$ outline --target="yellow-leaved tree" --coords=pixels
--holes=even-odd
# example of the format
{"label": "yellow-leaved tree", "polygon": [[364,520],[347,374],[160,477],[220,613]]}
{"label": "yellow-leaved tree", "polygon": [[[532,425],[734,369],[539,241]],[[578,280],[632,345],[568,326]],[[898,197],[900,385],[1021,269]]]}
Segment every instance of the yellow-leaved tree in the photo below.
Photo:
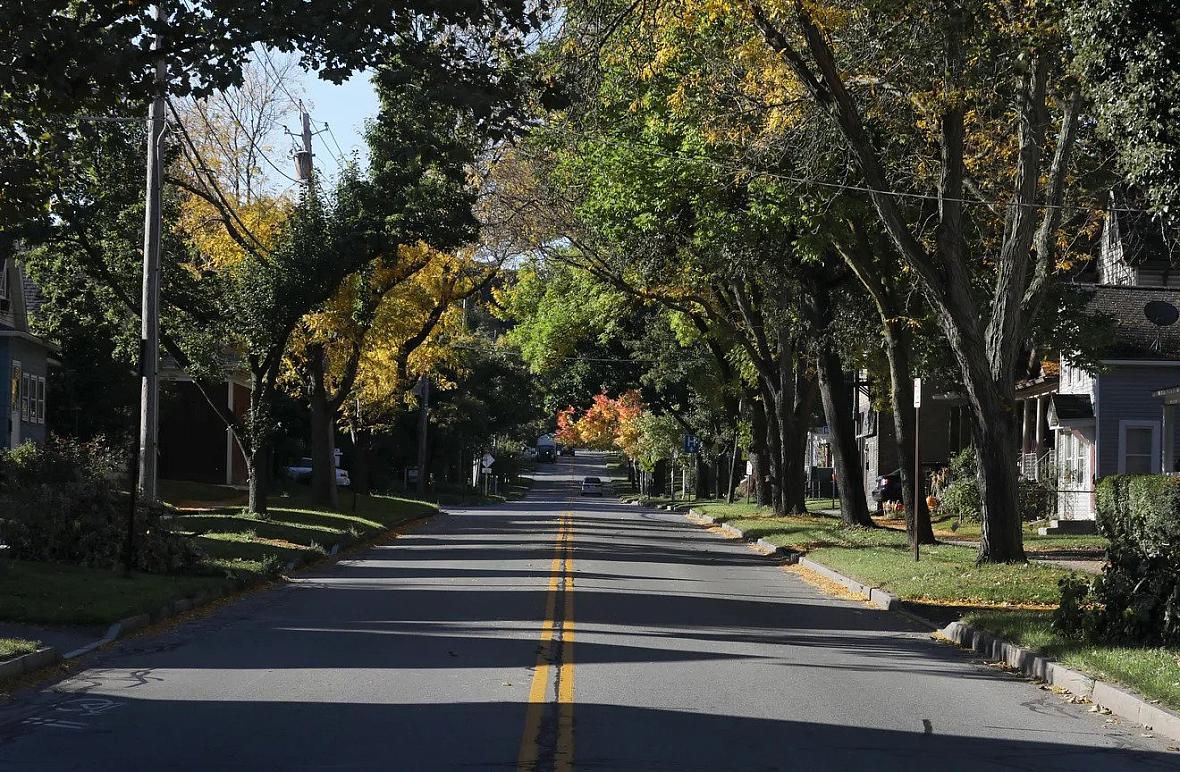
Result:
{"label": "yellow-leaved tree", "polygon": [[337,419],[343,419],[354,441],[356,452],[352,482],[355,491],[368,489],[368,455],[373,431],[386,424],[407,399],[409,390],[420,377],[430,378],[441,389],[451,385],[444,373],[458,370],[462,361],[461,348],[465,333],[461,301],[487,286],[498,267],[478,261],[472,251],[444,252],[421,243],[399,246],[395,255],[377,260],[346,279],[334,296],[315,312],[305,316],[295,335],[287,366],[287,384],[310,401],[312,418],[313,496],[322,503],[335,505],[335,480],[325,474],[319,480],[313,471],[319,466],[331,471]]}

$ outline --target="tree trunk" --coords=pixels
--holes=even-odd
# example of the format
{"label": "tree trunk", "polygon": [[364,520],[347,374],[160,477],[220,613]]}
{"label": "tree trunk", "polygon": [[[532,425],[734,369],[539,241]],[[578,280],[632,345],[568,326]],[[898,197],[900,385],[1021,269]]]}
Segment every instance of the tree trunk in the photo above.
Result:
{"label": "tree trunk", "polygon": [[372,434],[368,430],[358,429],[352,433],[353,445],[353,457],[350,478],[352,489],[355,494],[364,495],[371,493],[372,487]]}
{"label": "tree trunk", "polygon": [[266,448],[260,447],[256,444],[250,453],[245,456],[248,478],[248,510],[250,514],[265,518],[268,513],[268,502],[269,474],[267,473],[268,455]]}
{"label": "tree trunk", "polygon": [[324,349],[320,344],[310,344],[306,351],[307,368],[305,392],[310,406],[310,454],[312,470],[310,484],[311,501],[318,506],[337,509],[339,504],[335,468],[334,440],[335,408],[330,402],[325,381]]}
{"label": "tree trunk", "polygon": [[908,397],[911,393],[912,385],[909,355],[909,342],[905,333],[898,329],[898,321],[884,320],[884,330],[891,382],[891,400],[897,456],[899,460],[903,501],[907,515],[907,537],[913,546],[916,531],[920,544],[937,544],[932,528],[930,513],[924,497],[919,495],[915,501],[915,479],[914,437],[917,430],[914,420],[912,402]]}
{"label": "tree trunk", "polygon": [[783,499],[784,451],[782,444],[783,434],[780,425],[779,417],[782,413],[781,400],[770,386],[764,389],[764,401],[767,405],[766,416],[767,457],[768,461],[770,502],[776,516],[786,513]]}
{"label": "tree trunk", "polygon": [[311,487],[311,500],[315,505],[337,510],[339,504],[335,468],[334,413],[329,404],[321,384],[310,390],[309,398],[310,406],[310,451],[312,464]]}
{"label": "tree trunk", "polygon": [[668,479],[669,463],[666,459],[661,459],[656,462],[653,470],[650,476],[649,483],[650,496],[655,497],[664,495],[665,491],[665,485]]}
{"label": "tree trunk", "polygon": [[268,392],[264,375],[256,368],[252,368],[250,400],[247,417],[247,434],[249,438],[249,451],[245,453],[248,478],[248,512],[264,518],[268,512],[268,499],[270,476],[270,426],[267,405],[263,397]]}
{"label": "tree trunk", "polygon": [[704,457],[703,453],[697,453],[695,457],[696,463],[695,462],[696,474],[694,484],[694,496],[698,499],[706,499],[710,497],[710,490],[713,480],[712,470],[710,465]]}
{"label": "tree trunk", "polygon": [[732,451],[729,455],[728,464],[726,488],[724,496],[728,504],[734,502],[734,494],[735,488],[740,479],[737,473],[738,465],[740,461],[740,453],[739,444],[735,433],[735,438],[733,444]]}
{"label": "tree trunk", "polygon": [[834,469],[838,483],[842,520],[847,526],[875,527],[868,511],[851,409],[852,402],[839,358],[829,345],[821,345],[817,360],[820,394],[830,434]]}
{"label": "tree trunk", "polygon": [[768,440],[769,432],[766,405],[762,400],[752,399],[748,401],[751,407],[752,439],[749,455],[751,463],[751,484],[754,501],[762,506],[771,506],[773,502],[769,482],[770,473]]}
{"label": "tree trunk", "polygon": [[1025,562],[1022,528],[1016,504],[1018,495],[1014,413],[1012,407],[1013,399],[1005,399],[993,385],[989,388],[977,389],[971,408],[976,412],[974,423],[974,434],[978,459],[978,477],[983,508],[982,515],[982,530],[978,560],[982,563]]}

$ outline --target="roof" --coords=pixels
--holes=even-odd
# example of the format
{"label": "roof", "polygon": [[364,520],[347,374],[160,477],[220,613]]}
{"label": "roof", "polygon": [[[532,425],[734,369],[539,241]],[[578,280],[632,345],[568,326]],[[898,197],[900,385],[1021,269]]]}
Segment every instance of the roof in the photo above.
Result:
{"label": "roof", "polygon": [[1087,312],[1096,316],[1105,317],[1110,321],[1112,337],[1109,345],[1101,356],[1105,359],[1132,358],[1137,359],[1180,360],[1180,323],[1160,328],[1148,320],[1144,313],[1145,304],[1154,301],[1162,301],[1180,308],[1180,291],[1174,289],[1116,285],[1079,285],[1073,285],[1089,296],[1086,303]]}
{"label": "roof", "polygon": [[1109,215],[1113,220],[1114,231],[1121,243],[1123,260],[1128,264],[1141,266],[1152,265],[1165,269],[1171,266],[1173,246],[1164,235],[1161,223],[1156,217],[1148,213],[1135,210],[1142,202],[1124,190],[1115,190],[1111,197],[1113,210]]}
{"label": "roof", "polygon": [[1090,396],[1086,394],[1062,394],[1058,393],[1052,395],[1049,408],[1049,417],[1048,421],[1050,425],[1068,425],[1094,421],[1095,416]]}

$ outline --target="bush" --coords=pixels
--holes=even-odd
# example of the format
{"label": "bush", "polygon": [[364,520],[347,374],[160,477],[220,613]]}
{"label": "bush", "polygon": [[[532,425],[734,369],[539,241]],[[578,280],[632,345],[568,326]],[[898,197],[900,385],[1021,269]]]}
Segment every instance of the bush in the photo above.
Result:
{"label": "bush", "polygon": [[968,447],[951,458],[946,474],[946,483],[941,493],[939,507],[940,512],[960,520],[979,520],[982,504],[977,475],[977,460],[974,448]]}
{"label": "bush", "polygon": [[1022,479],[1018,480],[1018,513],[1022,521],[1035,521],[1053,516],[1056,505],[1055,479],[1051,477],[1039,481]]}
{"label": "bush", "polygon": [[1090,613],[1094,632],[1105,639],[1146,644],[1180,645],[1180,478],[1160,475],[1117,475],[1104,477],[1097,486],[1097,522],[1100,532],[1109,539],[1108,562],[1103,574],[1095,580],[1092,590],[1094,605]]}
{"label": "bush", "polygon": [[[92,567],[113,568],[118,564],[125,542],[128,502],[126,493],[119,492],[115,483],[125,465],[124,457],[100,439],[83,443],[52,436],[42,447],[30,443],[0,454],[0,536],[9,546],[11,556],[18,559],[62,562]],[[161,513],[157,507],[141,507],[137,512],[137,568],[151,572],[171,571],[195,565],[202,556],[191,544],[155,526]]]}
{"label": "bush", "polygon": [[[974,448],[968,447],[952,458],[944,474],[945,483],[941,490],[939,510],[943,513],[960,520],[977,520],[981,517],[982,503],[977,473],[977,458]],[[1018,483],[1018,513],[1022,521],[1037,520],[1051,515],[1055,504],[1055,492],[1050,481],[1035,481],[1020,479]]]}

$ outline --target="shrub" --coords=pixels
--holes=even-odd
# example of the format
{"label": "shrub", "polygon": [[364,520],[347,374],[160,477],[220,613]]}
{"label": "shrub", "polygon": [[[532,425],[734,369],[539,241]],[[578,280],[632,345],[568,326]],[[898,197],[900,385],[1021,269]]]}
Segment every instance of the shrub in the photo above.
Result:
{"label": "shrub", "polygon": [[1055,481],[1052,477],[1038,481],[1022,479],[1018,480],[1018,512],[1022,521],[1033,521],[1053,516],[1056,503]]}
{"label": "shrub", "polygon": [[941,493],[939,508],[940,512],[960,520],[978,520],[982,509],[982,501],[979,489],[977,474],[977,460],[974,448],[968,447],[951,458],[946,475],[947,482]]}
{"label": "shrub", "polygon": [[[0,536],[9,546],[12,558],[63,562],[93,567],[110,568],[117,565],[125,542],[128,502],[126,493],[121,493],[114,484],[125,465],[122,455],[100,439],[83,443],[52,436],[42,447],[29,443],[0,455]],[[202,556],[191,544],[157,527],[160,509],[143,506],[136,511],[137,569],[156,572],[172,571],[194,565]]]}
{"label": "shrub", "polygon": [[[983,508],[977,473],[977,458],[974,448],[968,447],[954,456],[943,474],[944,483],[940,495],[940,512],[960,520],[979,520]],[[1023,521],[1037,520],[1052,514],[1055,492],[1050,483],[1020,479],[1018,483],[1018,514]]]}
{"label": "shrub", "polygon": [[1092,593],[1095,604],[1092,612],[1094,632],[1106,639],[1139,643],[1180,645],[1180,478],[1158,475],[1107,476],[1098,483],[1096,499],[1099,531],[1109,539],[1108,562],[1103,574],[1095,580]]}

